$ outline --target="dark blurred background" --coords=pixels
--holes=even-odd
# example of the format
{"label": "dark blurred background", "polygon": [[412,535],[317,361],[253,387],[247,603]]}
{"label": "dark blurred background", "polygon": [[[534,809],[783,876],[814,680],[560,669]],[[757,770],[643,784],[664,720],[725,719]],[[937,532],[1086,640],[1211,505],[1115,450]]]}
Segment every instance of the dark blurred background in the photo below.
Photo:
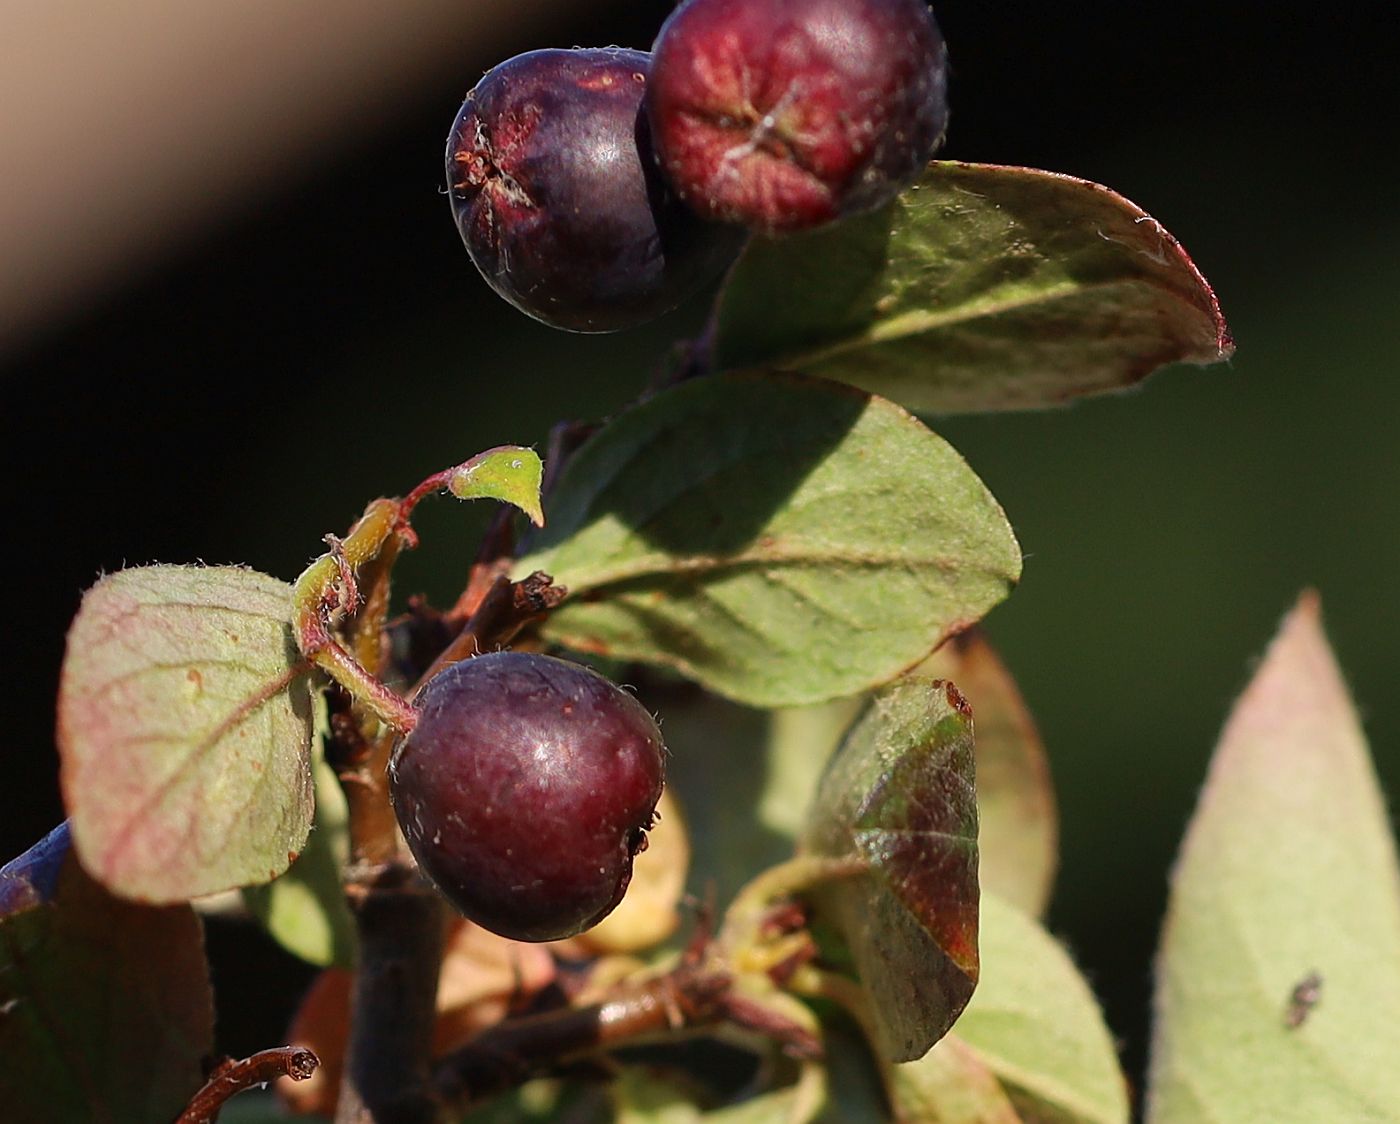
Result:
{"label": "dark blurred background", "polygon": [[[366,502],[493,443],[541,441],[551,420],[615,409],[641,385],[667,341],[694,328],[699,307],[621,337],[562,336],[522,318],[487,292],[460,246],[440,188],[443,139],[462,96],[488,66],[533,46],[648,45],[670,4],[524,0],[513,4],[209,3],[110,0],[105,6],[0,4],[0,470],[7,492],[4,596],[5,781],[0,787],[0,857],[18,852],[60,819],[51,717],[65,629],[83,591],[101,571],[151,561],[243,562],[289,580]],[[988,625],[1042,725],[1062,799],[1064,855],[1050,926],[1067,941],[1103,999],[1135,1082],[1143,1066],[1152,956],[1171,863],[1221,722],[1278,619],[1303,586],[1317,586],[1392,802],[1400,791],[1400,596],[1400,463],[1393,434],[1400,403],[1400,232],[1393,4],[945,3],[936,8],[953,56],[951,157],[1046,167],[1107,183],[1146,208],[1180,238],[1216,288],[1240,348],[1229,366],[1165,371],[1137,392],[1050,412],[936,422],[1003,501],[1028,555],[1024,584]],[[249,1002],[222,1006],[221,1046],[240,1054],[270,1043],[306,975],[250,932],[212,932],[219,969]],[[400,587],[452,597],[481,515],[446,503],[425,508],[418,526],[433,549],[408,559]],[[259,981],[270,999],[260,1024],[251,1013]]]}

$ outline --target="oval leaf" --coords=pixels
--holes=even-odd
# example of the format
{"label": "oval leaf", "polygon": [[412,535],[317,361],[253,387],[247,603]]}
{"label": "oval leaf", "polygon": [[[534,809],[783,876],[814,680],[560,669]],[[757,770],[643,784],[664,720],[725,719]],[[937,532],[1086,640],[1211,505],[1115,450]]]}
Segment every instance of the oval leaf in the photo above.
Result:
{"label": "oval leaf", "polygon": [[54,900],[0,921],[0,1112],[7,1124],[52,1124],[70,1121],[167,1121],[174,1118],[203,1083],[202,1061],[213,1049],[213,1004],[199,920],[188,906],[149,907],[118,899],[93,882],[71,858],[64,863]]}
{"label": "oval leaf", "polygon": [[976,763],[979,822],[979,879],[981,886],[1033,916],[1040,916],[1048,905],[1058,860],[1058,817],[1048,762],[1040,736],[1010,673],[979,630],[970,630],[946,643],[917,670],[916,674],[953,680],[972,706],[976,733]]}
{"label": "oval leaf", "polygon": [[1107,188],[1069,176],[1017,167],[934,162],[920,181],[887,209],[796,238],[754,239],[728,278],[717,305],[715,359],[720,369],[767,366],[821,375],[870,389],[920,412],[946,413],[1041,407],[1134,384],[1168,362],[1212,363],[1228,357],[1234,348],[1213,291],[1174,237],[1140,208]]}
{"label": "oval leaf", "polygon": [[669,665],[724,696],[757,705],[795,705],[847,695],[889,680],[927,654],[942,638],[977,620],[1005,596],[1020,574],[1020,552],[1000,507],[954,450],[911,416],[889,402],[832,383],[795,377],[740,375],[691,381],[653,398],[597,433],[569,463],[552,498],[550,529],[516,572],[547,571],[571,594],[543,625],[547,637],[578,650]]}
{"label": "oval leaf", "polygon": [[178,901],[272,878],[287,868],[307,837],[313,803],[309,756],[311,709],[306,677],[297,673],[297,655],[289,632],[290,586],[245,569],[153,566],[112,574],[88,591],[69,633],[59,692],[58,727],[62,786],[77,854],[90,873],[122,896],[155,902]]}
{"label": "oval leaf", "polygon": [[544,526],[540,497],[543,468],[542,460],[532,449],[518,446],[500,446],[480,453],[455,469],[448,478],[448,489],[455,497],[465,500],[483,498],[494,499],[509,503],[523,511],[538,526]]}
{"label": "oval leaf", "polygon": [[972,723],[966,703],[949,682],[907,679],[877,696],[836,754],[822,780],[802,841],[803,849],[818,856],[863,859],[869,866],[865,874],[832,882],[816,895],[819,912],[836,925],[850,949],[859,975],[870,994],[883,1056],[894,1062],[920,1058],[952,1025],[970,998],[978,977],[977,813],[975,795]]}
{"label": "oval leaf", "polygon": [[981,947],[983,972],[975,995],[957,1025],[957,1036],[999,1080],[1018,1112],[1027,1120],[1075,1124],[1126,1124],[1129,1118],[1127,1088],[1117,1062],[1114,1044],[1091,991],[1063,948],[1034,920],[990,893],[984,893],[981,904]]}
{"label": "oval leaf", "polygon": [[1157,1124],[1204,1120],[1375,1121],[1400,1119],[1400,905],[1400,875],[1390,826],[1358,719],[1321,626],[1317,597],[1306,596],[1284,624],[1225,727],[1178,861],[1159,958],[1148,1121]]}

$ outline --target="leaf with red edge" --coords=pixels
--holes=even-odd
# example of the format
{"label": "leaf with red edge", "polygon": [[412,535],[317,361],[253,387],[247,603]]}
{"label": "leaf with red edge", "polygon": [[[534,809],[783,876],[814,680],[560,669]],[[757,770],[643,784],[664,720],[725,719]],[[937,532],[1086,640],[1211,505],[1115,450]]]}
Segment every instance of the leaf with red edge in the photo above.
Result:
{"label": "leaf with red edge", "polygon": [[1142,209],[1106,187],[1070,176],[1020,167],[937,162],[888,208],[800,236],[752,241],[724,284],[715,313],[715,361],[719,369],[762,368],[796,371],[845,381],[889,398],[916,412],[945,413],[1035,408],[1132,385],[1169,362],[1212,363],[1229,357],[1233,344],[1214,293],[1176,238]]}
{"label": "leaf with red edge", "polygon": [[909,678],[880,693],[840,747],[824,775],[800,845],[807,853],[836,859],[857,858],[869,864],[864,874],[830,882],[815,895],[819,919],[834,922],[849,947],[859,975],[871,995],[882,1054],[893,1062],[920,1058],[951,1026],[970,999],[978,976],[978,831],[971,712],[955,686],[945,681]]}
{"label": "leaf with red edge", "polygon": [[1010,673],[979,629],[972,629],[952,639],[920,666],[916,673],[953,680],[973,707],[979,818],[979,879],[983,889],[997,894],[1033,917],[1042,915],[1049,901],[1058,862],[1058,817],[1054,790],[1045,750],[1033,720]]}
{"label": "leaf with red edge", "polygon": [[7,1124],[53,1124],[66,1121],[159,1121],[173,1119],[203,1083],[202,1061],[213,1049],[213,1005],[200,921],[189,906],[150,907],[117,899],[86,875],[71,855],[63,865],[54,899],[0,920],[0,1114]]}
{"label": "leaf with red edge", "polygon": [[268,880],[285,870],[306,839],[314,809],[309,757],[312,718],[309,692],[289,630],[290,586],[265,575],[238,568],[150,566],[109,575],[88,591],[69,633],[59,692],[58,727],[62,785],[76,851],[86,870],[122,896],[153,902],[178,901]]}

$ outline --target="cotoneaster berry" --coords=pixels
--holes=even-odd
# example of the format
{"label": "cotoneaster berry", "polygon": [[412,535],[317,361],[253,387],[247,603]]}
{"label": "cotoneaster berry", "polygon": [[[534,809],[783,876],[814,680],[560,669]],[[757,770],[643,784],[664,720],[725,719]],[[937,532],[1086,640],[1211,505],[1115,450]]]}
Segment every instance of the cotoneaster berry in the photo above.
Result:
{"label": "cotoneaster berry", "polygon": [[772,233],[804,229],[881,206],[918,178],[941,139],[947,122],[945,43],[930,11],[922,0],[687,0],[665,22],[653,47],[653,70],[646,101],[654,142],[663,171],[686,203],[706,217]]}
{"label": "cotoneaster berry", "polygon": [[630,879],[634,855],[642,848],[663,788],[665,750],[656,721],[633,696],[589,669],[562,659],[503,651],[452,664],[428,682],[418,696],[418,723],[395,750],[390,769],[390,790],[400,827],[421,869],[464,916],[504,936],[527,941],[559,940],[592,927],[619,903]]}
{"label": "cotoneaster berry", "polygon": [[525,313],[555,327],[582,332],[606,332],[632,326],[666,312],[712,278],[738,254],[742,232],[704,222],[680,204],[657,171],[641,104],[650,64],[648,54],[619,48],[533,51],[493,68],[467,96],[450,133],[445,160],[453,216],[473,261],[495,291]]}

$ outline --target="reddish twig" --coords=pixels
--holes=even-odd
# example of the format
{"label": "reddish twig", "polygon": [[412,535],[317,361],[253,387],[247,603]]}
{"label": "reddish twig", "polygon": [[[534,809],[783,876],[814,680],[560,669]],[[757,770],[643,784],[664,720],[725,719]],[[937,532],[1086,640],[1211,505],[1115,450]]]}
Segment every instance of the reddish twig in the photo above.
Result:
{"label": "reddish twig", "polygon": [[223,1106],[230,1098],[250,1088],[268,1083],[285,1076],[297,1081],[308,1080],[320,1065],[319,1059],[313,1051],[304,1047],[284,1046],[261,1051],[241,1061],[226,1058],[216,1066],[205,1085],[197,1092],[177,1119],[176,1124],[213,1124]]}

